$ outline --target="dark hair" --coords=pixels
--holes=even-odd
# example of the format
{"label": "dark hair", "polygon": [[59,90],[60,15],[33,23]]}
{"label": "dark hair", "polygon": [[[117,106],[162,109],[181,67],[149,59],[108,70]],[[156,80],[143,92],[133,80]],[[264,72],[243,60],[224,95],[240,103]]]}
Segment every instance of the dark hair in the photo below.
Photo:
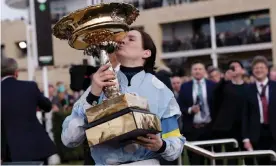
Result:
{"label": "dark hair", "polygon": [[2,58],[1,61],[1,77],[10,76],[14,75],[15,73],[18,69],[18,65],[15,59],[11,58]]}
{"label": "dark hair", "polygon": [[253,57],[255,58],[253,59],[251,67],[253,68],[256,64],[261,63],[265,64],[267,67],[268,68],[269,67],[268,60],[267,61],[266,57],[262,56],[255,56],[257,57]]}
{"label": "dark hair", "polygon": [[49,84],[48,87],[49,88],[54,88],[54,85],[53,84]]}
{"label": "dark hair", "polygon": [[130,30],[133,30],[138,31],[141,35],[142,42],[142,46],[144,50],[150,50],[151,52],[151,56],[147,58],[145,58],[145,62],[143,67],[144,67],[145,72],[153,74],[155,74],[154,70],[155,70],[156,51],[156,47],[152,39],[149,34],[144,31],[137,29],[133,28]]}
{"label": "dark hair", "polygon": [[212,69],[208,70],[208,74],[210,74],[216,71],[219,72],[221,72],[219,68],[213,68],[215,67],[211,68]]}
{"label": "dark hair", "polygon": [[199,64],[203,65],[206,70],[206,67],[204,63],[200,61],[193,61],[191,64],[190,68],[192,68],[194,65]]}
{"label": "dark hair", "polygon": [[228,62],[228,67],[229,69],[231,64],[232,65],[234,63],[238,63],[241,67],[242,68],[244,69],[244,67],[242,63],[238,60],[232,60]]}

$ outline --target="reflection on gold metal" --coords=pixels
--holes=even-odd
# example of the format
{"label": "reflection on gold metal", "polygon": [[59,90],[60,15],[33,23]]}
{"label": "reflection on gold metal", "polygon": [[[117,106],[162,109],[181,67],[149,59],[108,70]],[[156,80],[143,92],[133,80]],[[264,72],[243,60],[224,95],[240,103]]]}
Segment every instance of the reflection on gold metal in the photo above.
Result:
{"label": "reflection on gold metal", "polygon": [[151,116],[151,114],[145,114],[138,112],[133,112],[137,126],[138,129],[150,129],[154,130],[161,131],[161,125],[160,121],[157,116]]}
{"label": "reflection on gold metal", "polygon": [[[110,140],[116,137],[119,137],[124,134],[128,134],[129,132],[146,133],[150,133],[150,131],[155,131],[160,132],[161,130],[160,123],[156,115],[148,113],[142,112],[137,112],[133,111],[106,122],[86,130],[86,134],[89,146],[92,146],[100,144]],[[138,136],[136,137],[141,136],[136,134],[136,135]],[[135,135],[134,133],[132,136]]]}
{"label": "reflection on gold metal", "polygon": [[147,110],[149,109],[147,99],[146,99],[142,97],[131,94],[124,94],[117,97],[108,100],[102,101],[104,102],[100,104],[93,107],[92,107],[86,111],[86,114],[88,122],[89,123],[94,121],[112,114],[120,111],[126,108],[132,107],[133,108],[138,108],[142,110]]}
{"label": "reflection on gold metal", "polygon": [[85,37],[84,35],[83,41],[87,43],[90,43],[90,45],[97,45],[98,43],[102,43],[106,41],[116,42],[116,43],[121,41],[126,35],[126,33],[124,32],[120,32],[115,34],[114,35],[112,31],[108,30],[94,30],[96,31],[88,32]]}
{"label": "reflection on gold metal", "polygon": [[[93,31],[89,33],[87,33],[83,40],[84,42],[93,44],[94,45],[95,45],[102,42],[107,41],[113,41],[113,33],[111,31],[107,30],[96,30],[94,31]],[[96,36],[98,37],[95,37]]]}

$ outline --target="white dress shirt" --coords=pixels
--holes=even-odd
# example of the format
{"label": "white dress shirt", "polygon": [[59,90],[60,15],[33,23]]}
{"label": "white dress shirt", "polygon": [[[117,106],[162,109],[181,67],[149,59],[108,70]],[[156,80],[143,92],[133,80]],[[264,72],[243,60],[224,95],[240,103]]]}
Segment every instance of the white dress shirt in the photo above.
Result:
{"label": "white dress shirt", "polygon": [[[201,85],[202,89],[202,93],[204,105],[204,110],[206,114],[206,115],[203,119],[201,116],[201,112],[196,113],[193,120],[193,123],[198,124],[204,123],[208,123],[211,122],[210,112],[208,103],[207,94],[207,88],[205,79],[204,78],[199,81]],[[193,80],[193,103],[196,104],[197,97],[199,89],[198,85],[197,80]],[[189,113],[193,113],[191,111],[191,106],[188,111]]]}
{"label": "white dress shirt", "polygon": [[265,86],[266,85],[267,85],[265,94],[267,101],[269,101],[269,86],[266,84],[268,84],[268,78],[267,78],[262,82],[256,81],[257,91],[258,89],[259,95],[258,93],[257,95],[259,107],[260,115],[260,122],[261,124],[264,123],[263,112],[263,108],[261,99],[259,94],[261,94],[262,92],[262,87],[261,85]]}
{"label": "white dress shirt", "polygon": [[[263,93],[262,92],[262,87],[261,85],[265,86],[266,85],[267,85],[265,94],[266,97],[268,102],[269,102],[269,88],[268,84],[267,86],[269,80],[268,79],[267,77],[263,82],[260,82],[256,80],[256,84],[258,92],[256,95],[257,95],[259,108],[260,114],[260,123],[262,124],[264,123],[263,112],[262,102],[259,94]],[[247,138],[242,141],[244,142],[248,142],[249,140],[249,138]],[[249,149],[252,150],[254,149]]]}

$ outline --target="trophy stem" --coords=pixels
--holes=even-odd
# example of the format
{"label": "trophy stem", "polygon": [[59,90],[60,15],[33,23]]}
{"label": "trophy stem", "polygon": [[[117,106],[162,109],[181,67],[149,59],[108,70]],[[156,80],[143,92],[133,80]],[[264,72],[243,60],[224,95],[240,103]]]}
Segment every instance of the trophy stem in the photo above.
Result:
{"label": "trophy stem", "polygon": [[[121,95],[119,88],[119,86],[117,78],[116,78],[112,80],[107,80],[111,82],[116,82],[116,85],[112,86],[105,87],[104,86],[103,91],[105,95],[108,99],[116,97],[120,95]],[[111,66],[107,69],[114,72],[114,70],[111,63],[110,62],[108,54],[106,50],[100,50],[100,62],[101,66],[104,65],[109,65]]]}
{"label": "trophy stem", "polygon": [[[112,41],[105,41],[95,45],[92,44],[84,50],[84,54],[87,55],[91,56],[96,57],[100,60],[100,66],[105,65],[110,65],[110,66],[107,70],[113,71],[114,73],[114,70],[110,61],[108,53],[111,53],[115,51],[116,48],[117,50],[117,43]],[[110,99],[121,95],[117,78],[111,80],[107,80],[107,81],[116,83],[116,85],[107,87],[104,87],[103,90],[104,94],[107,99]],[[88,39],[90,39],[89,37]],[[113,56],[115,56],[114,54]]]}

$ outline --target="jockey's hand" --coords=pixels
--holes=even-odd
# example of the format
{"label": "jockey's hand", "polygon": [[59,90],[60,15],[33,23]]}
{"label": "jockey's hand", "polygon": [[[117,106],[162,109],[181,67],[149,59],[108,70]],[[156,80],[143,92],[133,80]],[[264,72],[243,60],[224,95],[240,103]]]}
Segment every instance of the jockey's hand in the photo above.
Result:
{"label": "jockey's hand", "polygon": [[107,81],[110,80],[115,79],[116,77],[114,72],[107,69],[111,66],[109,65],[104,65],[100,67],[97,72],[93,74],[91,84],[91,93],[96,96],[100,96],[101,93],[103,89],[103,87],[109,86],[116,85],[116,82]]}
{"label": "jockey's hand", "polygon": [[160,136],[153,134],[147,134],[147,137],[140,137],[136,138],[138,139],[137,143],[149,150],[156,152],[157,151],[162,147],[163,143],[163,142]]}

